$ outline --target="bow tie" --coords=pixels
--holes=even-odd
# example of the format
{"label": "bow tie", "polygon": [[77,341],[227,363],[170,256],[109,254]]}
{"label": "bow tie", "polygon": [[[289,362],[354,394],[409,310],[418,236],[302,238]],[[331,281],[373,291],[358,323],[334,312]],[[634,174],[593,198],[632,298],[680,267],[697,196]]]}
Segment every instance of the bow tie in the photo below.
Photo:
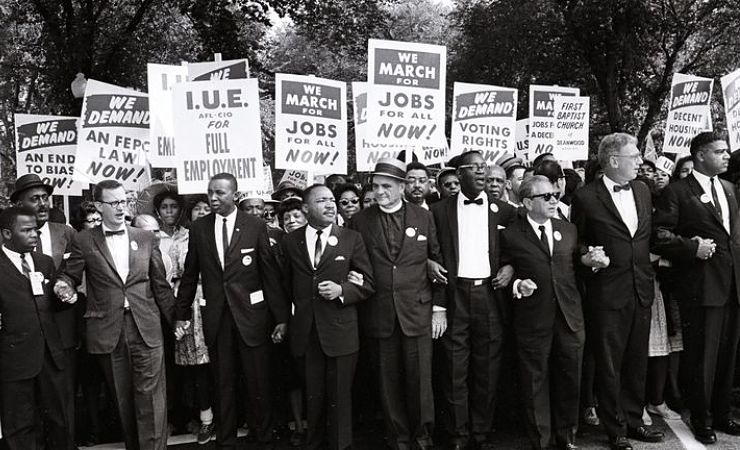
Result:
{"label": "bow tie", "polygon": [[464,205],[474,204],[481,205],[483,204],[483,200],[482,198],[478,198],[474,200],[465,199],[463,203],[464,203]]}
{"label": "bow tie", "polygon": [[630,191],[631,188],[628,182],[626,184],[619,186],[621,185],[614,185],[613,187],[613,191],[615,192],[619,192],[623,190],[626,191]]}
{"label": "bow tie", "polygon": [[107,237],[111,236],[122,235],[125,233],[124,229],[120,229],[120,230],[113,231],[109,231],[109,230],[104,231],[104,235]]}

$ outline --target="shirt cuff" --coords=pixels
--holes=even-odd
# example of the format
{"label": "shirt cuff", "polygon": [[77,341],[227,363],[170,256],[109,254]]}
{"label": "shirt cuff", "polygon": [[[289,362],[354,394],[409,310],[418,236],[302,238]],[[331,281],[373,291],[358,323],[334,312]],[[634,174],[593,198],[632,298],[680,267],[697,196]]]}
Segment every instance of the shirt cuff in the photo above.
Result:
{"label": "shirt cuff", "polygon": [[344,296],[342,295],[341,294],[338,298],[343,305],[344,303]]}
{"label": "shirt cuff", "polygon": [[519,284],[520,284],[522,280],[520,279],[516,279],[513,284],[512,291],[513,295],[518,299],[520,299],[522,298],[522,294],[518,291]]}
{"label": "shirt cuff", "polygon": [[441,306],[433,305],[433,312],[445,312],[446,310],[446,308]]}

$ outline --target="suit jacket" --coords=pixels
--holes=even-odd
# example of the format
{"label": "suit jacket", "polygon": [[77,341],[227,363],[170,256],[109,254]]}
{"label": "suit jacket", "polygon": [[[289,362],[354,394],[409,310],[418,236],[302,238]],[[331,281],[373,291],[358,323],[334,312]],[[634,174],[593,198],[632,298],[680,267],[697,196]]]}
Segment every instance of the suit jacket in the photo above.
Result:
{"label": "suit jacket", "polygon": [[[322,350],[328,357],[335,357],[349,355],[359,350],[359,334],[357,304],[371,296],[374,291],[373,271],[360,233],[332,224],[330,236],[336,238],[336,245],[327,244],[318,266],[314,271],[306,246],[306,232],[308,225],[305,226],[286,235],[282,241],[283,262],[286,279],[295,308],[290,328],[290,341],[292,353],[299,357],[305,354],[314,322]],[[318,295],[318,283],[324,281],[332,281],[342,286],[343,302],[338,299],[329,301]],[[350,269],[360,273],[365,277],[361,287],[346,280]]]}
{"label": "suit jacket", "polygon": [[[74,229],[66,225],[52,222],[48,222],[52,247],[52,258],[56,269],[59,269],[64,261],[64,257],[71,255],[72,242],[76,233]],[[76,304],[71,307],[62,309],[56,312],[56,318],[61,336],[63,348],[68,349],[76,347],[78,343],[78,334],[77,311],[81,304]]]}
{"label": "suit jacket", "polygon": [[228,306],[243,342],[248,346],[255,347],[269,342],[273,319],[279,323],[287,323],[289,316],[288,304],[281,282],[280,271],[269,241],[267,228],[264,221],[238,210],[232,236],[226,256],[225,265],[222,269],[216,245],[214,231],[216,214],[212,213],[198,220],[191,225],[187,254],[177,300],[177,319],[190,320],[199,277],[201,277],[205,306],[201,307],[204,333],[207,345],[211,346],[215,344],[224,308]]}
{"label": "suit jacket", "polygon": [[577,287],[574,264],[580,257],[576,227],[564,220],[552,219],[553,239],[553,250],[551,255],[531,226],[526,216],[526,212],[520,211],[516,222],[501,232],[502,264],[511,264],[515,270],[514,279],[531,279],[538,287],[531,296],[513,300],[514,327],[531,331],[552,329],[557,309],[553,307],[555,301],[572,331],[581,331],[584,327],[581,297]]}
{"label": "suit jacket", "polygon": [[0,381],[14,381],[32,378],[40,373],[44,359],[45,348],[48,348],[54,365],[60,370],[64,368],[64,351],[54,313],[65,306],[53,294],[51,281],[55,272],[53,260],[49,257],[40,253],[31,253],[36,271],[43,273],[45,280],[44,295],[34,296],[32,291],[30,282],[13,264],[4,252],[0,249],[0,271],[3,275],[2,289],[0,289],[0,313],[2,317],[2,327],[0,331]]}
{"label": "suit jacket", "polygon": [[[408,336],[419,336],[429,333],[431,325],[433,290],[433,285],[427,275],[427,258],[442,263],[441,252],[437,239],[433,218],[430,212],[414,204],[405,203],[403,239],[400,251],[396,258],[392,260],[386,240],[380,218],[383,213],[378,206],[374,205],[359,212],[351,220],[349,226],[361,234],[366,245],[373,269],[373,276],[375,283],[375,293],[371,299],[360,306],[360,319],[365,333],[372,337],[385,338],[392,334],[397,320],[403,333]],[[437,306],[446,306],[445,295],[436,295]]]}
{"label": "suit jacket", "polygon": [[[723,306],[731,295],[740,299],[740,230],[738,218],[738,201],[731,183],[720,179],[721,185],[725,192],[730,210],[723,213],[729,214],[731,233],[727,232],[719,218],[712,203],[702,201],[703,189],[694,176],[689,176],[671,184],[664,189],[656,205],[654,216],[654,241],[653,252],[670,260],[678,275],[672,287],[679,299],[705,306]],[[716,246],[716,252],[709,260],[696,259],[697,242],[692,240],[694,236],[713,239]]]}
{"label": "suit jacket", "polygon": [[[457,275],[459,258],[458,225],[457,203],[458,195],[464,195],[459,193],[441,200],[432,205],[432,212],[442,253],[448,281],[446,293],[448,299],[454,299],[457,282]],[[491,276],[495,277],[500,265],[499,227],[503,229],[514,221],[516,214],[516,209],[509,204],[495,199],[489,195],[488,200],[489,205],[488,212],[489,223],[488,230],[489,261],[491,269]],[[448,302],[449,308],[454,308],[454,303]]]}
{"label": "suit jacket", "polygon": [[125,281],[121,279],[116,269],[114,261],[106,242],[102,226],[78,232],[73,241],[71,255],[66,261],[60,276],[74,286],[79,285],[85,273],[87,285],[87,305],[85,314],[87,333],[86,339],[88,351],[94,354],[112,353],[119,340],[124,319],[124,299],[127,299],[135,322],[144,341],[150,348],[161,346],[163,341],[161,317],[171,324],[174,316],[174,296],[167,280],[157,237],[151,232],[127,226],[129,242],[129,272]]}
{"label": "suit jacket", "polygon": [[654,271],[649,259],[652,216],[652,203],[649,189],[644,183],[634,180],[629,183],[635,200],[638,219],[638,225],[635,235],[631,236],[618,211],[603,181],[597,180],[576,191],[571,206],[571,221],[577,226],[581,254],[586,254],[589,246],[603,246],[606,254],[610,259],[610,266],[594,273],[589,267],[582,271],[588,294],[587,298],[589,308],[604,310],[620,309],[626,305],[629,297],[618,293],[634,292],[642,306],[651,306],[654,296]]}

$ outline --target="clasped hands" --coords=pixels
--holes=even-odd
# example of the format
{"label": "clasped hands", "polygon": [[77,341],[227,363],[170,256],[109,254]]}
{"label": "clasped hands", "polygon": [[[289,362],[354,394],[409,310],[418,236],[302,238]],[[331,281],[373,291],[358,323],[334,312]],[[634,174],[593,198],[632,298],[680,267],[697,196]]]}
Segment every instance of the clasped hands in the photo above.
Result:
{"label": "clasped hands", "polygon": [[73,304],[77,301],[77,294],[74,288],[73,288],[65,281],[60,279],[56,281],[53,290],[54,294],[64,303]]}
{"label": "clasped hands", "polygon": [[604,251],[603,246],[588,246],[588,252],[581,256],[581,262],[586,266],[590,267],[596,271],[608,267],[610,264],[610,259]]}
{"label": "clasped hands", "polygon": [[714,254],[716,250],[716,245],[712,239],[705,239],[698,236],[691,237],[691,240],[696,241],[698,245],[696,252],[696,257],[703,260],[707,260],[711,258]]}

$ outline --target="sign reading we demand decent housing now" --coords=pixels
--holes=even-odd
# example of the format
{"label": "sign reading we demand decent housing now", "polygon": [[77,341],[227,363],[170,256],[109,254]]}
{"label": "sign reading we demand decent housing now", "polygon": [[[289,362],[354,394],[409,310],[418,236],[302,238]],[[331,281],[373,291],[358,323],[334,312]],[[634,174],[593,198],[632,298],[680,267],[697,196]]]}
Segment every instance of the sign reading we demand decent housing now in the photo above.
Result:
{"label": "sign reading we demand decent housing now", "polygon": [[670,101],[663,147],[663,153],[688,154],[691,140],[700,132],[712,130],[710,103],[713,84],[713,79],[703,78],[685,74],[675,73],[672,81]]}

